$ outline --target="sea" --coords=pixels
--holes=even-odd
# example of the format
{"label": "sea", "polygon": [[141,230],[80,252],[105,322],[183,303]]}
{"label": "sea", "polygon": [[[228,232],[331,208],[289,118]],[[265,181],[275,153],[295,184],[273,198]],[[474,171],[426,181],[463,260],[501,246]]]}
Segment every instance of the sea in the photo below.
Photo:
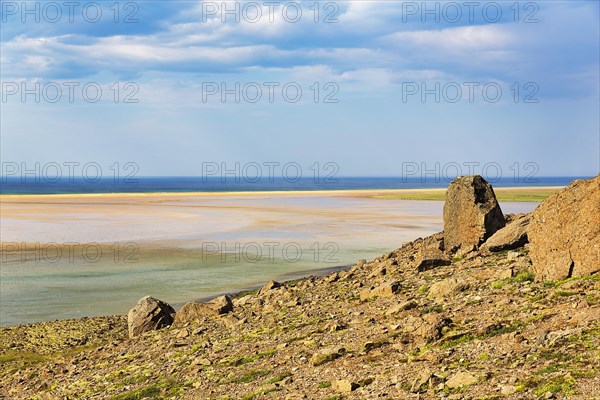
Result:
{"label": "sea", "polygon": [[[422,189],[447,187],[452,179],[439,177],[325,177],[313,178],[303,177],[299,178],[265,177],[260,178],[235,176],[213,177],[184,177],[180,176],[160,177],[100,178],[62,177],[55,179],[51,177],[25,176],[0,176],[0,194],[8,195],[45,194],[81,194],[104,193],[205,192],[299,191],[393,189]],[[510,177],[491,178],[486,179],[495,187],[567,186],[573,179],[589,179],[590,177]]]}

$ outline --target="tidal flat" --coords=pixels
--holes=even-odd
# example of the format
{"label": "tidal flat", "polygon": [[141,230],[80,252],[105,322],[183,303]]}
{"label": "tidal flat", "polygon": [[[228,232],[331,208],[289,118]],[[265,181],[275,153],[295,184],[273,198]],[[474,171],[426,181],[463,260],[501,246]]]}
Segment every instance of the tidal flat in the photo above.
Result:
{"label": "tidal flat", "polygon": [[[163,299],[176,306],[188,301],[256,287],[271,279],[291,279],[345,267],[361,259],[370,259],[412,240],[441,230],[443,201],[413,200],[385,201],[378,197],[393,195],[427,195],[418,190],[400,191],[359,190],[353,191],[228,193],[177,193],[50,195],[1,196],[2,268],[0,272],[1,322],[3,326],[26,323],[87,316],[123,314],[140,298],[149,294]],[[535,208],[535,203],[502,202],[504,213],[527,212]]]}

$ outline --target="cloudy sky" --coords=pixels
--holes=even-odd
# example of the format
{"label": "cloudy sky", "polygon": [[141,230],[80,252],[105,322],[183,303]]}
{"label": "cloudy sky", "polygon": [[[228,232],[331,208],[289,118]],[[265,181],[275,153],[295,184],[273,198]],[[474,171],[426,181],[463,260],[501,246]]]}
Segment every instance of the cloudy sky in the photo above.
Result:
{"label": "cloudy sky", "polygon": [[482,2],[411,2],[401,1],[245,2],[157,1],[55,2],[1,2],[1,155],[3,162],[96,162],[103,166],[129,162],[139,165],[139,175],[201,175],[202,163],[297,162],[305,166],[333,161],[339,165],[338,176],[400,176],[407,162],[434,169],[436,164],[497,163],[508,177],[527,163],[535,163],[538,176],[596,175],[600,169],[599,62],[599,2],[594,1]]}

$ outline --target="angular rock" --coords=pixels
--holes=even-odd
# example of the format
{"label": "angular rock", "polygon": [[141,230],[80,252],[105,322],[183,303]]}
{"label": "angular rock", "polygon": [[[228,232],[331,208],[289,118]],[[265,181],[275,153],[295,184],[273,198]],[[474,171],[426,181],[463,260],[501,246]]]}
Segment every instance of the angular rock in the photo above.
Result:
{"label": "angular rock", "polygon": [[372,289],[370,288],[362,289],[359,294],[360,300],[365,301],[370,299],[375,296],[380,297],[391,297],[395,295],[400,289],[400,285],[398,281],[391,281],[382,284]]}
{"label": "angular rock", "polygon": [[450,324],[451,320],[443,316],[433,315],[427,315],[423,317],[415,316],[410,316],[405,319],[402,329],[403,331],[411,336],[417,345],[422,345],[430,343],[440,338],[442,329]]}
{"label": "angular rock", "polygon": [[418,304],[417,302],[413,300],[408,300],[410,301],[405,301],[397,305],[392,307],[385,311],[386,316],[387,315],[391,315],[415,308],[419,305]]}
{"label": "angular rock", "polygon": [[492,186],[479,175],[459,177],[453,180],[447,189],[443,214],[444,224],[444,247],[447,252],[454,252],[461,248],[470,249],[478,247],[497,231],[505,226],[505,219],[495,196]]}
{"label": "angular rock", "polygon": [[492,252],[496,252],[506,250],[510,250],[521,247],[528,242],[527,229],[531,220],[531,213],[518,218],[515,220],[509,223],[503,228],[494,233],[482,246],[482,250],[488,250]]}
{"label": "angular rock", "polygon": [[439,233],[423,239],[419,248],[416,261],[416,267],[417,271],[422,272],[441,266],[450,265],[451,263],[449,256],[444,251],[443,233]]}
{"label": "angular rock", "polygon": [[579,277],[596,273],[600,271],[600,174],[594,178],[585,181],[579,180],[572,182],[569,186],[550,197],[537,207],[533,214],[528,230],[528,236],[530,243],[530,253],[537,280],[555,281],[573,277]]}
{"label": "angular rock", "polygon": [[352,382],[348,380],[339,380],[332,382],[332,389],[335,391],[343,393],[346,392],[351,392],[357,389],[360,386],[356,383]]}
{"label": "angular rock", "polygon": [[175,313],[174,309],[168,304],[160,300],[154,298],[150,296],[146,296],[138,301],[138,302],[128,313],[128,327],[129,337],[132,338],[141,335],[142,333],[158,329],[169,326],[173,323],[173,316]]}
{"label": "angular rock", "polygon": [[206,303],[212,308],[219,314],[225,314],[233,310],[233,305],[232,301],[230,297],[226,295],[222,295]]}
{"label": "angular rock", "polygon": [[427,368],[423,368],[417,377],[413,382],[411,386],[411,392],[416,393],[422,392],[427,390],[427,387],[432,374],[431,370]]}
{"label": "angular rock", "polygon": [[318,366],[334,360],[340,357],[346,353],[346,349],[344,347],[336,346],[331,346],[333,347],[324,348],[313,354],[309,361],[312,366]]}
{"label": "angular rock", "polygon": [[386,282],[375,288],[371,292],[371,294],[376,296],[383,297],[392,297],[400,290],[400,285],[398,281],[392,281],[390,282]]}
{"label": "angular rock", "polygon": [[435,300],[445,300],[450,296],[462,291],[468,288],[469,284],[465,280],[455,277],[451,277],[435,283],[429,288],[428,297]]}
{"label": "angular rock", "polygon": [[207,303],[191,302],[186,303],[176,314],[173,323],[174,326],[182,326],[186,324],[201,320],[206,317],[217,316],[228,313],[233,310],[233,305],[229,296],[221,296]]}
{"label": "angular rock", "polygon": [[258,293],[259,294],[263,294],[269,291],[269,290],[278,288],[282,286],[279,282],[272,280],[270,281],[262,287],[260,289]]}

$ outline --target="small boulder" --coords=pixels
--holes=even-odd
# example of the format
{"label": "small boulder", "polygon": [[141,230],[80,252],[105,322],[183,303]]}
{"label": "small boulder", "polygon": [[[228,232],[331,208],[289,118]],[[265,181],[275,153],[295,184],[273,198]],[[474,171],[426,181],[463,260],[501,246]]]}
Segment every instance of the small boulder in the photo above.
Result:
{"label": "small boulder", "polygon": [[452,321],[444,316],[435,314],[429,314],[422,317],[420,316],[409,316],[404,320],[402,328],[403,332],[409,335],[416,344],[420,346],[433,342],[441,337],[441,333],[444,327],[449,326]]}
{"label": "small boulder", "polygon": [[430,369],[425,368],[420,371],[417,377],[413,382],[411,388],[411,392],[416,393],[423,392],[421,391],[426,391],[431,377],[433,375]]}
{"label": "small boulder", "polygon": [[356,383],[352,382],[348,380],[338,380],[333,382],[332,383],[332,389],[337,392],[344,393],[351,392],[357,389],[360,386]]}
{"label": "small boulder", "polygon": [[422,241],[417,254],[416,263],[416,267],[417,271],[422,272],[441,266],[450,265],[451,263],[450,259],[444,251],[443,233],[439,233],[434,235],[433,235],[426,238]]}
{"label": "small boulder", "polygon": [[453,252],[458,250],[462,247],[469,250],[478,247],[497,231],[505,226],[505,219],[496,198],[492,186],[479,175],[459,177],[452,181],[447,189],[443,214],[444,226],[444,247],[447,252]]}
{"label": "small boulder", "polygon": [[389,281],[391,282],[386,282],[372,289],[368,288],[362,289],[359,294],[360,300],[362,301],[366,301],[376,296],[379,297],[392,297],[400,290],[400,285],[398,281]]}
{"label": "small boulder", "polygon": [[579,277],[596,273],[600,271],[600,174],[594,178],[587,180],[578,180],[573,182],[566,188],[554,194],[539,205],[533,213],[531,222],[528,228],[528,236],[530,243],[530,255],[537,280],[555,281],[573,277]]}
{"label": "small boulder", "polygon": [[446,386],[451,389],[454,389],[471,385],[477,383],[477,378],[473,375],[469,373],[465,372],[457,372],[449,377],[446,382]]}
{"label": "small boulder", "polygon": [[400,287],[400,283],[397,281],[389,281],[391,282],[386,282],[375,288],[371,292],[371,296],[386,297],[392,297],[399,291]]}
{"label": "small boulder", "polygon": [[318,366],[334,360],[340,357],[346,353],[346,348],[337,346],[333,346],[322,349],[317,352],[313,354],[309,361],[312,366]]}
{"label": "small boulder", "polygon": [[208,302],[207,304],[216,311],[219,315],[228,313],[233,310],[233,305],[232,301],[230,297],[226,295],[222,295]]}
{"label": "small boulder", "polygon": [[469,284],[463,279],[454,277],[451,277],[435,283],[429,288],[428,297],[437,301],[444,300],[451,296],[464,290],[468,288]]}
{"label": "small boulder", "polygon": [[220,296],[207,303],[191,302],[186,303],[176,314],[173,323],[174,326],[181,326],[201,320],[207,317],[212,317],[225,314],[233,310],[233,305],[229,296]]}
{"label": "small boulder", "polygon": [[499,230],[488,239],[486,241],[482,247],[482,250],[488,250],[492,252],[497,252],[505,250],[510,250],[524,246],[528,242],[527,229],[531,220],[531,213],[520,217],[509,223],[503,228]]}
{"label": "small boulder", "polygon": [[138,336],[145,332],[156,330],[169,326],[173,323],[173,316],[175,313],[174,309],[168,304],[160,300],[154,298],[150,296],[146,296],[138,301],[138,302],[128,313],[128,330],[130,338]]}
{"label": "small boulder", "polygon": [[417,302],[413,300],[408,300],[394,306],[385,311],[386,316],[387,315],[392,315],[415,308],[419,305],[418,304]]}

